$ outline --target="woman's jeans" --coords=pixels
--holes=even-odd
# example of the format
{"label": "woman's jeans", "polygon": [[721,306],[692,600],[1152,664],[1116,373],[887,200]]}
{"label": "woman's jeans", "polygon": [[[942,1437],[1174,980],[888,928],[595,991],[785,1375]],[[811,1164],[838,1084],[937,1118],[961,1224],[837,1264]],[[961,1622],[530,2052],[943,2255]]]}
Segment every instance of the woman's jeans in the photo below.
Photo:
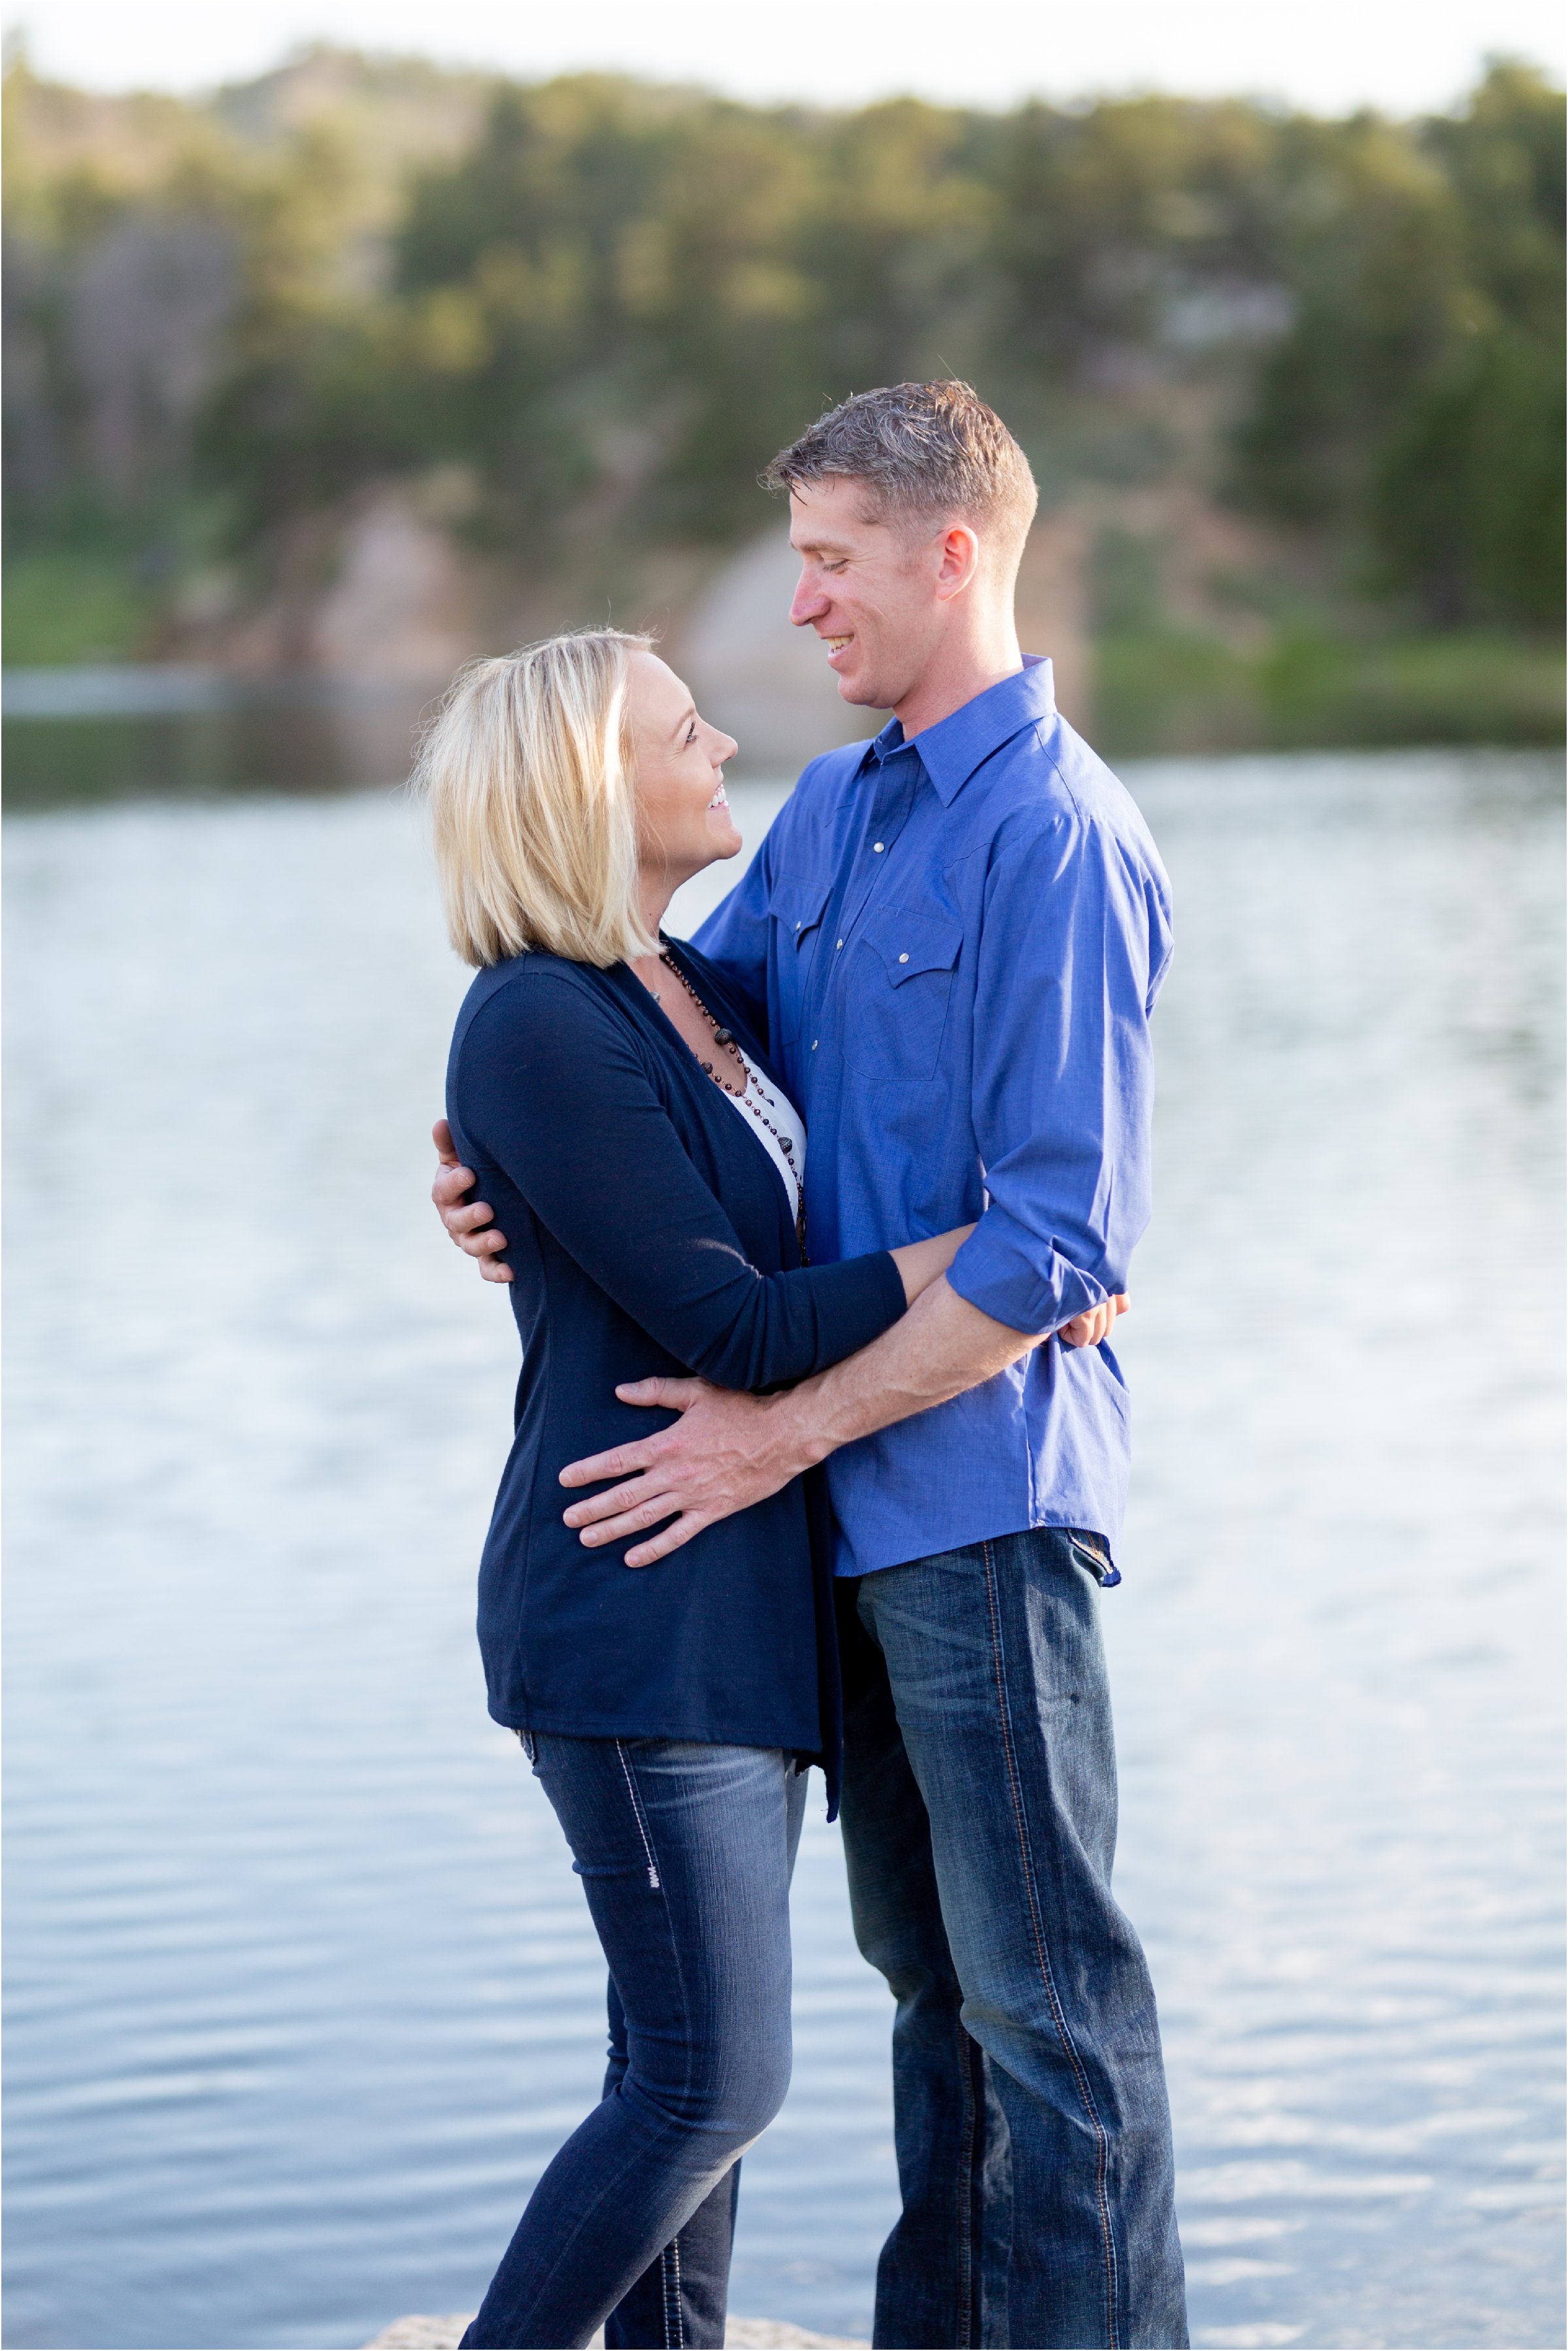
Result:
{"label": "woman's jeans", "polygon": [[544,2346],[547,2351],[586,2346],[602,2320],[611,2351],[658,2346],[722,2346],[739,2157],[779,2110],[791,2064],[789,1886],[802,1819],[806,1778],[782,1750],[687,1742],[537,1736],[530,1740],[537,1771],[565,1831],[610,1970],[611,2056],[601,2101],[555,2157],[538,2184],[463,2346]]}

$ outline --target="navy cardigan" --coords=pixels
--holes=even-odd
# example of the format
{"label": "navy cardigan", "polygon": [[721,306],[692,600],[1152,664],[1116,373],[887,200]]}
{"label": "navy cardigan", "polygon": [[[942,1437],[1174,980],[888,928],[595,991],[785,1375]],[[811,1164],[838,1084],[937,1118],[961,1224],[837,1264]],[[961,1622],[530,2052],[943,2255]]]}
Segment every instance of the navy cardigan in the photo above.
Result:
{"label": "navy cardigan", "polygon": [[[514,1433],[480,1567],[478,1629],[493,1717],[514,1729],[589,1736],[676,1739],[783,1748],[836,1761],[838,1700],[830,1575],[821,1540],[822,1500],[801,1481],[708,1529],[650,1569],[626,1569],[628,1541],[591,1549],[561,1520],[574,1495],[558,1482],[566,1463],[669,1426],[674,1415],[619,1403],[616,1382],[690,1372],[733,1389],[768,1390],[819,1371],[873,1340],[904,1311],[903,1282],[888,1252],[817,1267],[803,1267],[781,1174],[635,976],[530,952],[481,971],[458,1014],[447,1075],[447,1113],[458,1150],[507,1238],[511,1299],[524,1349]],[[705,1002],[766,1075],[772,1074],[737,1000],[716,967],[685,944],[665,942]]]}

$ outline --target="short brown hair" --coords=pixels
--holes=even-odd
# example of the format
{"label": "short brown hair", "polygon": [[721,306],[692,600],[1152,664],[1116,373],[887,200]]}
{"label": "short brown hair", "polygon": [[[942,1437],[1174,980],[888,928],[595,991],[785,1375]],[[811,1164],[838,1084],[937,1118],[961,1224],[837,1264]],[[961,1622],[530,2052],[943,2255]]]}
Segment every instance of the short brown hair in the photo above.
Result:
{"label": "short brown hair", "polygon": [[966,382],[950,380],[897,384],[855,394],[830,411],[773,460],[761,477],[766,487],[778,492],[837,475],[865,484],[879,517],[938,519],[947,514],[995,528],[1005,546],[1020,552],[1038,503],[1037,488],[1025,454],[998,415]]}

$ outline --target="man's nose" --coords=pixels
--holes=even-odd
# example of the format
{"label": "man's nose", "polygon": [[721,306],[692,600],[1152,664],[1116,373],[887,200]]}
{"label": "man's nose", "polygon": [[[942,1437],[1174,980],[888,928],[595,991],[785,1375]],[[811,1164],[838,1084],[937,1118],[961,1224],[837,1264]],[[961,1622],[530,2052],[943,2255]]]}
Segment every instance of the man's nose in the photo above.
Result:
{"label": "man's nose", "polygon": [[830,600],[821,588],[811,580],[810,574],[803,569],[794,595],[789,615],[790,624],[800,627],[808,625],[829,610]]}

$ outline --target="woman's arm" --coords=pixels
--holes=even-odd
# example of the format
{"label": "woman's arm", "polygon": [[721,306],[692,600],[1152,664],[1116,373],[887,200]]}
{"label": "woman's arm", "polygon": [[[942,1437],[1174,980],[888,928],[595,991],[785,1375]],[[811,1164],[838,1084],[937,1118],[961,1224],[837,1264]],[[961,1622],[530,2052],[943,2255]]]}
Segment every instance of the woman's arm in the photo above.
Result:
{"label": "woman's arm", "polygon": [[520,970],[474,1013],[455,1059],[451,1111],[454,1126],[515,1185],[546,1228],[593,1280],[674,1358],[723,1388],[771,1389],[825,1368],[879,1337],[906,1309],[906,1283],[889,1252],[765,1276],[749,1261],[735,1228],[683,1144],[624,1020],[567,972],[545,967]]}
{"label": "woman's arm", "polygon": [[974,1224],[967,1224],[915,1243],[901,1245],[890,1252],[902,1279],[906,1304],[910,1305],[948,1268],[961,1245],[975,1229]]}

